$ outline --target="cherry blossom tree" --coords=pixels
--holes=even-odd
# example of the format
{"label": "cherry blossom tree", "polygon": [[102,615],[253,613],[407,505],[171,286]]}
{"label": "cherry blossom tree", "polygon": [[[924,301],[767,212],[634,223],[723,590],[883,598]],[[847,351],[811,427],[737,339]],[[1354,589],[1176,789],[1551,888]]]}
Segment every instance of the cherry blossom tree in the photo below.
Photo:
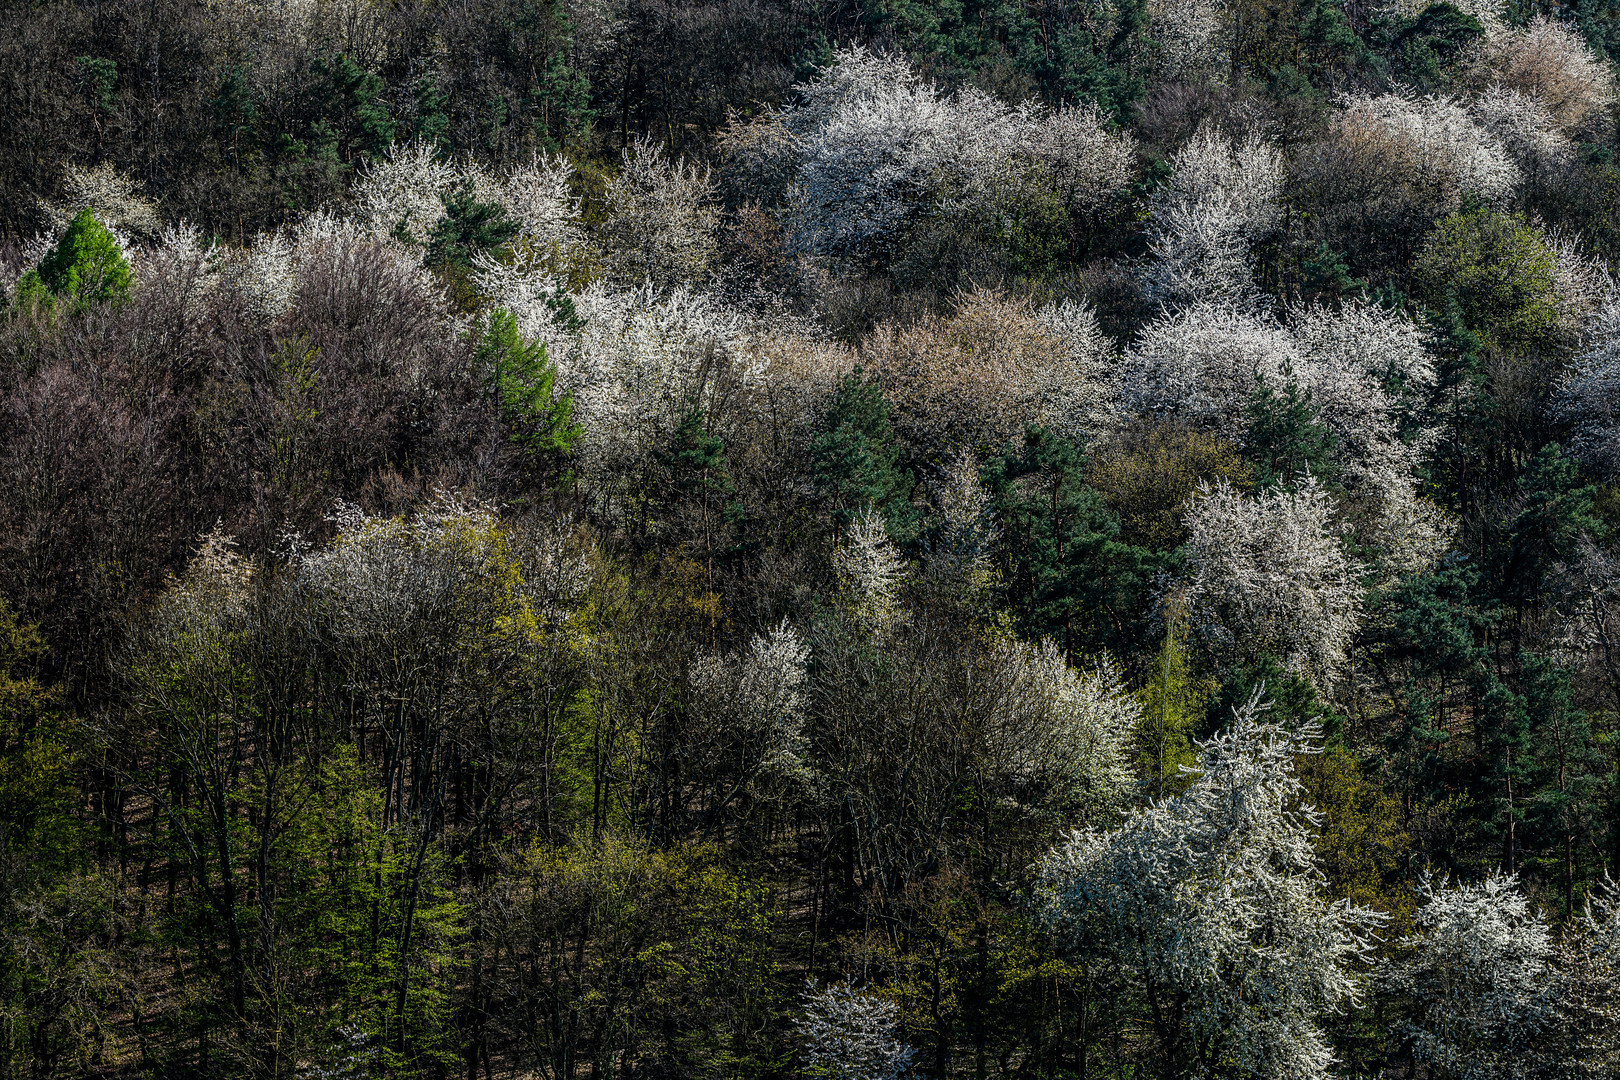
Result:
{"label": "cherry blossom tree", "polygon": [[1380,971],[1380,987],[1412,1002],[1412,1013],[1400,1028],[1413,1059],[1442,1076],[1464,1079],[1526,1075],[1526,1056],[1552,1005],[1546,993],[1554,944],[1547,924],[1531,907],[1511,875],[1494,874],[1478,884],[1419,883],[1423,905],[1417,913],[1417,932],[1401,941],[1402,953]]}
{"label": "cherry blossom tree", "polygon": [[1360,567],[1349,555],[1334,519],[1334,503],[1309,475],[1292,488],[1268,487],[1250,498],[1225,483],[1206,489],[1190,504],[1186,517],[1191,578],[1187,594],[1194,625],[1215,654],[1230,659],[1252,659],[1267,652],[1276,655],[1285,668],[1327,690],[1338,676],[1361,615]]}
{"label": "cherry blossom tree", "polygon": [[649,285],[660,290],[703,283],[717,258],[719,213],[716,186],[708,170],[686,160],[671,161],[660,144],[644,139],[624,152],[622,170],[609,186],[606,201],[612,214],[601,230],[607,246],[608,267],[619,283],[632,286]]}
{"label": "cherry blossom tree", "polygon": [[1199,747],[1199,760],[1185,793],[1131,812],[1118,829],[1076,831],[1040,863],[1040,894],[1046,921],[1069,948],[1119,966],[1139,982],[1146,999],[1148,1021],[1174,1074],[1217,1068],[1255,1077],[1327,1077],[1333,1060],[1320,1020],[1357,999],[1361,984],[1356,972],[1383,917],[1372,911],[1329,899],[1311,840],[1321,816],[1299,800],[1303,790],[1294,768],[1296,756],[1317,751],[1315,726],[1292,731],[1270,721],[1257,698],[1235,711],[1230,727]]}
{"label": "cherry blossom tree", "polygon": [[1284,172],[1281,154],[1255,131],[1234,140],[1207,124],[1174,156],[1172,177],[1153,192],[1150,249],[1155,260],[1148,271],[1146,294],[1168,309],[1198,301],[1252,306],[1260,300],[1253,283],[1252,247],[1275,232],[1280,216],[1279,198]]}
{"label": "cherry blossom tree", "polygon": [[842,983],[819,990],[812,981],[806,993],[801,1014],[796,1025],[808,1074],[828,1080],[895,1080],[910,1068],[916,1052],[898,1038],[899,1008],[894,1002]]}

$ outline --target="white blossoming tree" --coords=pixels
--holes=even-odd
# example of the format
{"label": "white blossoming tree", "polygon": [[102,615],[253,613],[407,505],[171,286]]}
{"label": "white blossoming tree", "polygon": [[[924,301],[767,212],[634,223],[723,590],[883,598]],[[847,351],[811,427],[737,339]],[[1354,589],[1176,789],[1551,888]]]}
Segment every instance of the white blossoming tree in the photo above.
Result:
{"label": "white blossoming tree", "polygon": [[1032,644],[1014,640],[1002,645],[996,656],[1008,697],[992,731],[993,748],[1015,792],[1058,812],[1094,822],[1117,810],[1131,791],[1135,780],[1126,751],[1141,720],[1141,710],[1113,663],[1106,659],[1083,671],[1072,668],[1052,641]]}
{"label": "white blossoming tree", "polygon": [[1584,345],[1568,365],[1558,387],[1552,414],[1570,428],[1569,450],[1587,467],[1605,476],[1620,475],[1620,299],[1611,298],[1598,312],[1585,336]]}
{"label": "white blossoming tree", "polygon": [[745,793],[768,798],[789,792],[813,779],[806,731],[809,648],[785,619],[774,630],[753,637],[744,651],[732,656],[706,655],[694,661],[689,675],[696,737],[689,753],[699,769],[712,768],[724,780],[707,811],[717,815]]}
{"label": "white blossoming tree", "polygon": [[1381,988],[1411,1003],[1411,1015],[1399,1026],[1412,1058],[1440,1075],[1465,1080],[1526,1075],[1524,1052],[1531,1048],[1552,1004],[1546,994],[1554,943],[1545,921],[1532,909],[1512,876],[1496,874],[1476,885],[1438,886],[1425,879],[1418,888],[1424,903],[1418,912],[1416,933],[1401,942],[1401,954],[1380,972]]}
{"label": "white blossoming tree", "polygon": [[1293,732],[1269,721],[1257,699],[1235,712],[1230,728],[1201,746],[1191,785],[1183,794],[1130,813],[1119,829],[1077,831],[1046,855],[1039,867],[1044,917],[1061,941],[1077,952],[1120,966],[1142,990],[1144,1021],[1155,1032],[1169,1074],[1308,1078],[1327,1077],[1333,1060],[1320,1020],[1355,1000],[1360,988],[1357,971],[1382,916],[1328,896],[1311,839],[1320,816],[1299,801],[1303,788],[1293,769],[1296,756],[1315,751],[1315,728]]}
{"label": "white blossoming tree", "polygon": [[1333,519],[1334,503],[1308,475],[1293,488],[1271,487],[1249,498],[1223,482],[1191,501],[1186,517],[1191,580],[1187,595],[1195,626],[1214,653],[1226,659],[1251,659],[1266,652],[1276,656],[1286,669],[1328,690],[1339,673],[1361,616],[1360,566],[1349,555]]}
{"label": "white blossoming tree", "polygon": [[671,161],[660,144],[644,139],[624,152],[622,170],[609,186],[606,199],[612,215],[602,228],[610,271],[621,284],[632,286],[648,285],[663,290],[682,285],[699,285],[707,278],[717,257],[719,213],[716,185],[707,169],[685,160]]}
{"label": "white blossoming tree", "polygon": [[1259,299],[1253,282],[1252,247],[1275,232],[1280,216],[1279,198],[1284,172],[1281,154],[1255,131],[1233,140],[1207,124],[1174,156],[1172,177],[1153,192],[1150,246],[1154,258],[1146,284],[1147,295],[1169,309],[1196,301],[1253,304]]}
{"label": "white blossoming tree", "polygon": [[1099,113],[1088,107],[1045,108],[1031,104],[1012,106],[971,87],[948,95],[918,75],[901,57],[873,54],[859,47],[842,51],[808,84],[797,88],[802,101],[782,114],[779,146],[795,164],[789,211],[800,246],[823,255],[871,257],[888,251],[913,224],[940,213],[974,215],[1012,195],[1032,169],[1043,173],[1050,192],[1069,213],[1089,213],[1131,179],[1132,149],[1129,139],[1108,132]]}
{"label": "white blossoming tree", "polygon": [[827,1080],[897,1080],[910,1066],[916,1052],[898,1038],[899,1008],[894,1002],[844,984],[818,989],[812,981],[807,990],[801,1014],[796,1024],[807,1074]]}
{"label": "white blossoming tree", "polygon": [[1298,372],[1303,366],[1297,343],[1276,320],[1220,305],[1200,303],[1155,319],[1141,330],[1136,345],[1128,352],[1117,373],[1119,402],[1129,412],[1177,416],[1208,427],[1234,441],[1240,438],[1245,424],[1245,408],[1260,380],[1281,387],[1287,371]]}

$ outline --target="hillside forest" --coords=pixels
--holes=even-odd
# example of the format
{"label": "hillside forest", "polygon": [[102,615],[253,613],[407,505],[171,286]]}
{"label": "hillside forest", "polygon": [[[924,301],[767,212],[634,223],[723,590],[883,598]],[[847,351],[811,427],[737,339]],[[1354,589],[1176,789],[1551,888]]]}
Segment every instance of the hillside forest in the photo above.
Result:
{"label": "hillside forest", "polygon": [[0,0],[0,1079],[498,1080],[1599,1080],[1620,1077],[1620,139],[1620,5],[1603,0],[241,0]]}

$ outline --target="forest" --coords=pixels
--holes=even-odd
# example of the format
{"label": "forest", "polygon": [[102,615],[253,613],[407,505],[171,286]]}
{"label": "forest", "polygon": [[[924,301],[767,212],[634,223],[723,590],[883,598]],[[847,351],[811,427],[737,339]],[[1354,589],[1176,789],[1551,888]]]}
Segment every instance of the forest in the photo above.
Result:
{"label": "forest", "polygon": [[1597,1080],[1620,1077],[1620,6],[1613,0],[185,0],[0,0],[0,1078],[381,1080]]}

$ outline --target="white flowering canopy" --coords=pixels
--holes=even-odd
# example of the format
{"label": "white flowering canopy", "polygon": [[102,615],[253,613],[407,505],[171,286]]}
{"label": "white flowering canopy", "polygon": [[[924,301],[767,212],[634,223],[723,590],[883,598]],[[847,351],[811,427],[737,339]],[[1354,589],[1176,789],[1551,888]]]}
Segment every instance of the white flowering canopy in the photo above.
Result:
{"label": "white flowering canopy", "polygon": [[868,509],[850,523],[843,541],[833,554],[834,569],[855,621],[874,637],[882,637],[901,624],[905,617],[899,594],[907,576],[906,564],[888,534],[883,516],[875,510]]}
{"label": "white flowering canopy", "polygon": [[1355,967],[1366,958],[1380,914],[1328,898],[1311,841],[1320,816],[1299,801],[1303,790],[1293,768],[1296,755],[1315,752],[1315,727],[1293,732],[1267,720],[1263,708],[1253,699],[1235,713],[1230,728],[1201,746],[1191,785],[1183,794],[1132,812],[1119,829],[1077,831],[1051,851],[1039,866],[1044,920],[1076,951],[1108,958],[1145,981],[1149,991],[1184,1000],[1183,1029],[1161,1016],[1159,1037],[1185,1054],[1193,1043],[1252,1077],[1326,1078],[1333,1060],[1318,1019],[1356,999],[1360,987]]}
{"label": "white flowering canopy", "polygon": [[948,96],[914,72],[902,57],[874,54],[858,47],[842,51],[808,84],[797,88],[802,102],[783,112],[784,152],[798,158],[791,215],[801,246],[822,254],[850,256],[885,244],[912,222],[945,206],[975,210],[1011,193],[1030,169],[1042,170],[1070,212],[1095,210],[1108,195],[1130,182],[1133,149],[1128,138],[1108,132],[1100,113],[1089,107],[1046,108],[1030,103],[1014,107],[972,87]]}
{"label": "white flowering canopy", "polygon": [[1261,301],[1252,279],[1252,246],[1275,232],[1281,215],[1280,196],[1285,171],[1281,153],[1256,131],[1234,140],[1206,123],[1174,156],[1171,178],[1153,192],[1150,249],[1154,258],[1147,280],[1147,295],[1169,309],[1195,302],[1256,305]]}
{"label": "white flowering canopy", "polygon": [[1522,1058],[1552,1004],[1547,995],[1553,944],[1547,924],[1531,907],[1512,875],[1494,874],[1479,884],[1436,885],[1426,877],[1418,887],[1424,903],[1417,913],[1417,932],[1401,941],[1402,953],[1379,973],[1382,986],[1415,1002],[1415,1014],[1401,1026],[1416,1061],[1464,1080],[1476,1080],[1521,1075]]}
{"label": "white flowering canopy", "polygon": [[844,984],[818,989],[812,982],[805,996],[802,1013],[796,1024],[808,1072],[831,1080],[895,1080],[910,1067],[915,1051],[898,1039],[899,1009],[894,1002]]}
{"label": "white flowering canopy", "polygon": [[1607,477],[1620,476],[1620,297],[1611,297],[1600,309],[1588,330],[1581,348],[1569,363],[1559,383],[1553,406],[1553,416],[1570,428],[1569,451],[1587,467]]}
{"label": "white flowering canopy", "polygon": [[805,726],[808,710],[808,662],[810,650],[785,618],[774,630],[753,637],[744,651],[734,656],[702,656],[693,663],[689,677],[696,713],[721,739],[747,748],[747,765],[742,767],[774,779],[800,785],[815,778],[808,760],[809,744]]}
{"label": "white flowering canopy", "polygon": [[1306,477],[1294,488],[1270,487],[1249,498],[1224,482],[1212,489],[1206,486],[1187,508],[1188,550],[1192,579],[1187,595],[1195,626],[1212,649],[1226,658],[1252,658],[1266,652],[1276,656],[1285,670],[1311,681],[1320,689],[1329,690],[1342,666],[1361,616],[1361,567],[1350,557],[1333,519],[1334,504],[1312,477]]}
{"label": "white flowering canopy", "polygon": [[1178,416],[1212,428],[1228,439],[1239,439],[1244,429],[1246,406],[1260,380],[1280,388],[1289,372],[1297,374],[1303,370],[1302,356],[1294,338],[1270,316],[1253,314],[1223,305],[1201,303],[1161,316],[1144,327],[1118,370],[1120,404],[1129,412]]}
{"label": "white flowering canopy", "polygon": [[1338,138],[1354,143],[1382,143],[1409,173],[1406,180],[1413,188],[1436,193],[1456,192],[1495,205],[1504,204],[1520,181],[1520,172],[1499,142],[1458,102],[1444,95],[1418,96],[1400,91],[1378,95],[1345,95],[1331,124]]}
{"label": "white flowering canopy", "polygon": [[992,731],[993,749],[1016,789],[1033,788],[1045,802],[1093,821],[1119,808],[1135,786],[1135,778],[1127,752],[1141,720],[1140,705],[1125,684],[1119,670],[1107,658],[1084,671],[1071,667],[1051,640],[1035,644],[1011,640],[1001,646],[997,658],[1007,692],[1006,703]]}

